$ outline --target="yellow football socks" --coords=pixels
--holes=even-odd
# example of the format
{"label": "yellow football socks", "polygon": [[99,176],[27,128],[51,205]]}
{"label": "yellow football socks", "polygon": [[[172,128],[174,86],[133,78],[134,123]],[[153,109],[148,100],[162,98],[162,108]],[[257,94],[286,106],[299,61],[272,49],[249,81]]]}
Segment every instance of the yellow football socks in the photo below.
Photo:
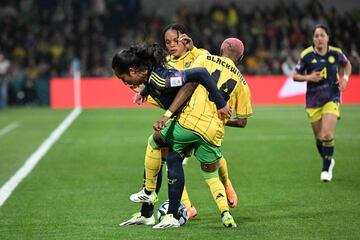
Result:
{"label": "yellow football socks", "polygon": [[148,143],[146,151],[145,160],[145,186],[146,190],[151,191],[155,191],[156,188],[157,176],[161,166],[162,161],[161,160],[161,151],[159,148],[155,147],[155,148]]}
{"label": "yellow football socks", "polygon": [[182,196],[181,201],[185,206],[188,212],[190,211],[192,205],[191,204],[187,191],[185,185],[184,187]]}
{"label": "yellow football socks", "polygon": [[223,213],[225,211],[229,211],[229,207],[227,201],[227,199],[224,186],[220,180],[219,178],[209,178],[211,179],[206,179],[206,181],[209,186],[214,199],[217,205],[220,212],[221,213]]}
{"label": "yellow football socks", "polygon": [[227,163],[224,157],[221,157],[220,161],[219,159],[219,168],[218,173],[219,171],[219,177],[224,186],[227,186],[229,179],[227,164]]}

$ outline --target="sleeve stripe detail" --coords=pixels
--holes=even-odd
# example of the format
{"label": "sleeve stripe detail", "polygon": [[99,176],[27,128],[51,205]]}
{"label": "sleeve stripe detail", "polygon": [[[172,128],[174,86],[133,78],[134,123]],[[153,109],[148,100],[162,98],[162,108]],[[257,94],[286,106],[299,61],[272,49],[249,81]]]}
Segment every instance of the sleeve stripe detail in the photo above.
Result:
{"label": "sleeve stripe detail", "polygon": [[313,52],[313,47],[312,46],[307,48],[301,52],[300,57],[302,58],[306,55],[312,52]]}
{"label": "sleeve stripe detail", "polygon": [[329,46],[329,48],[330,50],[338,52],[343,53],[341,49],[333,46]]}
{"label": "sleeve stripe detail", "polygon": [[162,87],[165,87],[165,81],[161,79],[159,79],[159,77],[154,73],[152,73],[151,76],[150,76],[153,81],[158,85]]}
{"label": "sleeve stripe detail", "polygon": [[156,78],[158,78],[156,79],[165,83],[165,79],[161,77],[157,74],[155,72],[152,72],[151,76],[152,75]]}

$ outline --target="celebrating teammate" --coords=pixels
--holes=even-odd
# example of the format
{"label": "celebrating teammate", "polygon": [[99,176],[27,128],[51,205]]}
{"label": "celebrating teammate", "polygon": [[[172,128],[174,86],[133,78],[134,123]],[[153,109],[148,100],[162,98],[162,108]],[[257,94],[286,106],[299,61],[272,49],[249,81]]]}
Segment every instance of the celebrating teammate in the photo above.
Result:
{"label": "celebrating teammate", "polygon": [[[311,123],[316,142],[317,149],[323,161],[323,166],[321,171],[320,180],[328,182],[332,180],[333,176],[333,170],[335,163],[333,158],[334,150],[334,136],[337,120],[340,116],[340,112],[339,108],[340,102],[340,92],[345,91],[351,72],[351,64],[343,53],[341,49],[329,45],[329,32],[326,26],[319,24],[314,27],[313,34],[313,46],[306,48],[301,54],[293,77],[294,81],[307,81],[306,104],[306,111]],[[344,73],[340,77],[338,73],[338,67],[342,67]]]}

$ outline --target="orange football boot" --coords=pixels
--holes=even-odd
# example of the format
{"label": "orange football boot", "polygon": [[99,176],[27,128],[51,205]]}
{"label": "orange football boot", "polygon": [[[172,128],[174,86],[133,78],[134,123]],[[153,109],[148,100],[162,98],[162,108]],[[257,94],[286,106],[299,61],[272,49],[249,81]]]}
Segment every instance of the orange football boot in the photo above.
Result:
{"label": "orange football boot", "polygon": [[191,206],[190,210],[188,210],[187,220],[191,220],[189,219],[193,218],[197,216],[197,211],[195,207]]}
{"label": "orange football boot", "polygon": [[230,208],[235,208],[237,206],[238,202],[238,198],[236,193],[230,181],[228,181],[228,183],[225,187],[225,189],[227,196],[228,203]]}

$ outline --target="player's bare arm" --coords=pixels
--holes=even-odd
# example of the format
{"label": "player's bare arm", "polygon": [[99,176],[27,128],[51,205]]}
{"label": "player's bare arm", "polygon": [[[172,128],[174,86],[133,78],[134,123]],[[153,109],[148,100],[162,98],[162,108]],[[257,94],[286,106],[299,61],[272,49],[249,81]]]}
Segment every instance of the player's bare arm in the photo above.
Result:
{"label": "player's bare arm", "polygon": [[307,75],[303,75],[299,73],[295,72],[293,76],[293,80],[295,81],[304,82],[304,81],[311,82],[317,82],[321,80],[322,79],[321,72],[319,71],[317,72],[313,72]]}
{"label": "player's bare arm", "polygon": [[241,118],[233,117],[235,118],[230,118],[225,125],[227,126],[241,128],[245,128],[247,124],[247,118]]}
{"label": "player's bare arm", "polygon": [[181,87],[172,103],[163,117],[159,120],[153,125],[154,130],[157,131],[161,130],[166,124],[173,113],[177,111],[189,98],[193,93],[198,85],[198,82],[188,82],[190,83],[186,83],[183,87]]}
{"label": "player's bare arm", "polygon": [[339,89],[341,92],[345,91],[347,84],[349,80],[349,77],[351,73],[352,67],[350,61],[348,61],[344,68],[344,73],[341,78],[338,79],[337,83],[339,87]]}

